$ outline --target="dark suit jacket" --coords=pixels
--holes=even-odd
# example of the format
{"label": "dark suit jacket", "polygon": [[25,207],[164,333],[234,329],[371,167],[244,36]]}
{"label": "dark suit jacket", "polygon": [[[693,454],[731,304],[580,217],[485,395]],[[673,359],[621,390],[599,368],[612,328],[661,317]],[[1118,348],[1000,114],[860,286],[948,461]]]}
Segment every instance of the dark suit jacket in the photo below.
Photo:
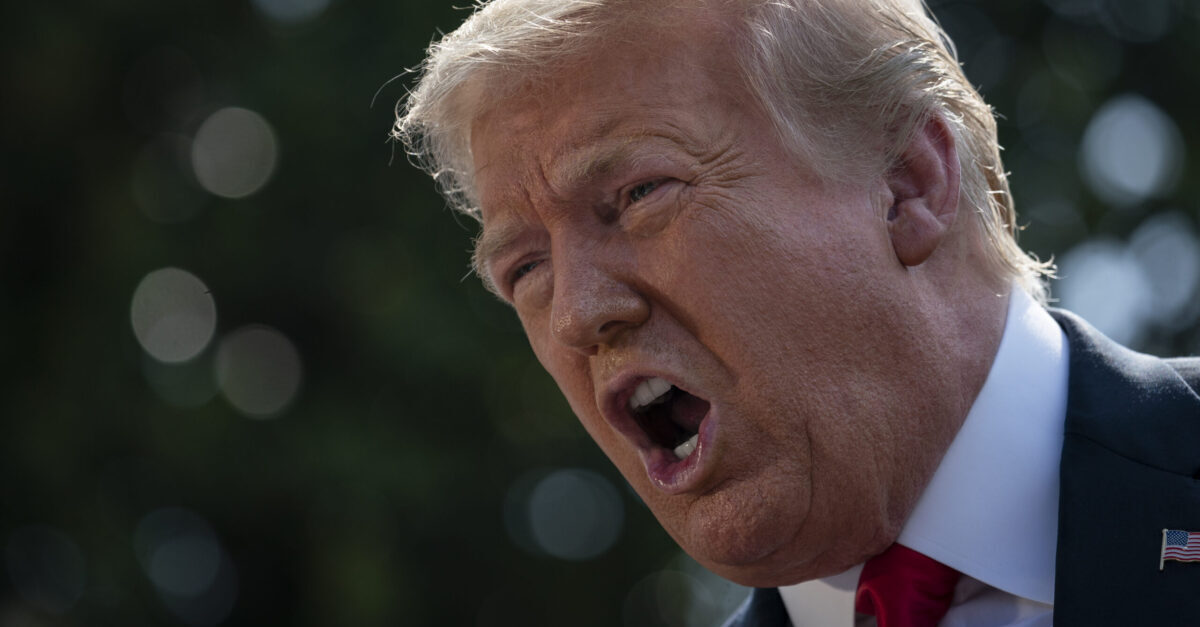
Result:
{"label": "dark suit jacket", "polygon": [[[1200,530],[1200,359],[1161,359],[1133,352],[1115,343],[1070,312],[1050,310],[1068,337],[1070,349],[1068,403],[1060,476],[1059,536],[1057,549],[1054,624],[1059,627],[1147,626],[1160,627],[1200,625],[1200,563],[1167,562],[1162,572],[1158,571],[1163,529]],[[791,624],[777,589],[756,589],[725,627],[781,627]]]}

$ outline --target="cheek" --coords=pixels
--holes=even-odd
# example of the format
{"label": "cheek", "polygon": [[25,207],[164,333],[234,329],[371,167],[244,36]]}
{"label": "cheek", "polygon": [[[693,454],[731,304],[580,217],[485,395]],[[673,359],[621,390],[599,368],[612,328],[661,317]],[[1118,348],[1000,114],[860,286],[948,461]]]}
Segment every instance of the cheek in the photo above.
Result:
{"label": "cheek", "polygon": [[548,349],[541,343],[533,340],[531,335],[531,344],[535,354],[545,370],[549,373],[566,399],[573,412],[594,439],[599,435],[598,429],[603,421],[596,408],[594,388],[585,363],[579,363],[584,358],[575,356],[568,351]]}
{"label": "cheek", "polygon": [[592,381],[587,358],[568,349],[554,348],[547,350],[546,343],[535,340],[533,335],[529,338],[535,354],[545,370],[551,375],[575,416],[591,438],[618,467],[626,477],[632,481],[629,469],[640,469],[640,460],[623,441],[623,436],[611,428],[598,409],[595,388]]}

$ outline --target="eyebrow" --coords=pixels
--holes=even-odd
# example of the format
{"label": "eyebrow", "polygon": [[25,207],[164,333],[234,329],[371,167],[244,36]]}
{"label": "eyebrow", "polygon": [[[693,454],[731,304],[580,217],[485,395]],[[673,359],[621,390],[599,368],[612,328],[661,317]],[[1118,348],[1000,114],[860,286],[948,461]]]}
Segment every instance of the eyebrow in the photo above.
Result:
{"label": "eyebrow", "polygon": [[[572,151],[560,159],[555,174],[544,176],[554,189],[568,190],[568,194],[615,170],[619,163],[630,161],[635,137],[630,137],[618,142],[591,146]],[[498,293],[498,288],[488,271],[488,264],[514,246],[524,233],[527,227],[521,220],[513,220],[489,229],[486,223],[480,236],[476,239],[472,260],[473,271],[482,279],[489,290]]]}
{"label": "eyebrow", "polygon": [[521,221],[510,221],[492,229],[484,228],[482,233],[475,241],[475,246],[472,258],[472,266],[474,271],[483,281],[486,288],[494,293],[499,294],[499,290],[489,271],[488,265],[491,261],[515,245],[527,227]]}
{"label": "eyebrow", "polygon": [[620,142],[613,142],[603,145],[587,147],[576,151],[568,157],[562,158],[566,163],[559,168],[558,176],[548,178],[556,189],[574,190],[616,170],[619,164],[630,161],[633,153],[635,140],[641,137],[624,137]]}

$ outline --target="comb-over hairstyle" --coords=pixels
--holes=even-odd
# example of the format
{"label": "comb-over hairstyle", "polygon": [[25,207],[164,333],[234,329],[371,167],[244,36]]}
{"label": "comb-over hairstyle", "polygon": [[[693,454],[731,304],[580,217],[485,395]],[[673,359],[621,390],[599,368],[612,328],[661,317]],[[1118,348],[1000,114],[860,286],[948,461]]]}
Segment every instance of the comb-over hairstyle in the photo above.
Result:
{"label": "comb-over hairstyle", "polygon": [[994,114],[962,72],[952,43],[921,0],[494,0],[479,4],[471,17],[458,29],[431,45],[416,87],[398,107],[393,135],[435,180],[453,207],[480,220],[469,137],[474,117],[516,91],[552,77],[565,66],[604,46],[621,42],[621,26],[676,7],[702,5],[723,13],[731,28],[742,85],[775,125],[781,144],[808,170],[826,181],[848,182],[879,174],[896,165],[907,145],[932,116],[941,117],[954,134],[961,171],[961,207],[971,210],[973,227],[985,244],[985,272],[999,280],[1014,280],[1039,301],[1046,302],[1045,278],[1053,268],[1022,251],[1016,241],[1015,209],[1000,155]]}

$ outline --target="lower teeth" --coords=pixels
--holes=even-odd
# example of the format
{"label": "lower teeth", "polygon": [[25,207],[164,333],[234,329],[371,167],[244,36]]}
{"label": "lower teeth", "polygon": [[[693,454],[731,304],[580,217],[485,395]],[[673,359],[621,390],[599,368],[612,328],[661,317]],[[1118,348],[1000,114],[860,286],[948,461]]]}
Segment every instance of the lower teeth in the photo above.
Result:
{"label": "lower teeth", "polygon": [[675,456],[680,460],[687,458],[696,448],[698,443],[698,434],[696,434],[675,448],[674,451]]}

